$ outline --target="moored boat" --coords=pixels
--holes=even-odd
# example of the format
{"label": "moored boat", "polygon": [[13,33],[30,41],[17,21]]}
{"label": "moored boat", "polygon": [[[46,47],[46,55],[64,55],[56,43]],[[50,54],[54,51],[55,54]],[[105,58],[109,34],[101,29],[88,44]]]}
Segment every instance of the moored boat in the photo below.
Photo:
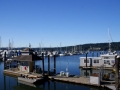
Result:
{"label": "moored boat", "polygon": [[26,75],[28,76],[22,75],[24,76],[20,75],[22,76],[18,77],[18,80],[21,81],[29,83],[35,83],[41,80],[43,80],[43,77],[42,76],[40,77],[32,75]]}

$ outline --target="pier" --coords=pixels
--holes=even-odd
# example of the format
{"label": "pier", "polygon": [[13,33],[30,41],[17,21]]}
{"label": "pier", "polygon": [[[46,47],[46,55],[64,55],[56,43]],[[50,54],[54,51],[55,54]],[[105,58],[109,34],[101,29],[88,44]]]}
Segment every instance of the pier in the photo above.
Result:
{"label": "pier", "polygon": [[[50,75],[49,77],[48,73],[44,73],[45,78],[44,79],[55,81],[58,81],[68,83],[76,84],[80,85],[84,85],[96,87],[103,88],[107,88],[107,90],[113,90],[108,87],[104,85],[102,85],[90,84],[90,79],[87,77],[80,77],[75,75],[71,75],[68,77],[64,76],[60,76],[60,74]],[[4,75],[15,77],[17,77],[21,75],[21,74],[25,75],[25,74],[29,75],[38,76],[43,76],[43,74],[34,73],[30,73],[18,71],[12,70],[5,70],[3,71]]]}

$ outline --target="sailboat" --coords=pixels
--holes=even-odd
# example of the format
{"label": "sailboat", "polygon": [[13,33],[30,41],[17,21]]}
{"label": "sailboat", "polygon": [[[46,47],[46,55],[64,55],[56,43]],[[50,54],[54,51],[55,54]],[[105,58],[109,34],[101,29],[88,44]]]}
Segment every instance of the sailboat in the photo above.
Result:
{"label": "sailboat", "polygon": [[109,45],[109,49],[107,54],[103,54],[98,57],[87,57],[87,61],[86,61],[86,57],[80,57],[80,67],[86,67],[86,63],[87,63],[87,66],[90,67],[101,67],[103,65],[105,67],[112,67],[110,68],[114,67],[115,63],[115,56],[118,54],[116,52],[112,52],[111,49],[110,36],[109,28],[108,27],[108,31],[109,41],[108,39],[109,43],[108,41]]}
{"label": "sailboat", "polygon": [[61,46],[61,42],[60,44],[60,49],[59,56],[64,56],[63,52],[62,54]]}

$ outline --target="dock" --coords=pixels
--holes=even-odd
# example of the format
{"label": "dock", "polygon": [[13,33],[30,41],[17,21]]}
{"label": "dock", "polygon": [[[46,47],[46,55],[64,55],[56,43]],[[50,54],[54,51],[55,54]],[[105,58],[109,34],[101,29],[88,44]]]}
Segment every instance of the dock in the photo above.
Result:
{"label": "dock", "polygon": [[[100,69],[101,67],[96,66],[88,67],[90,66],[85,67],[87,66],[79,66],[79,68],[86,69]],[[111,67],[104,67],[104,70],[113,70],[115,68]]]}
{"label": "dock", "polygon": [[6,69],[8,70],[4,70],[3,73],[6,75],[17,77],[18,77],[22,74],[25,75],[25,74],[29,75],[38,76],[39,77],[43,75],[41,74],[33,73],[29,73],[22,71],[17,71]]}
{"label": "dock", "polygon": [[64,82],[69,83],[81,85],[84,85],[96,87],[105,88],[105,86],[103,85],[90,84],[89,81],[90,83],[90,79],[87,77],[82,77],[84,76],[81,77],[73,75],[68,76],[70,77],[62,76],[61,76],[58,74],[54,76],[48,76],[49,79],[52,80]]}
{"label": "dock", "polygon": [[[76,84],[81,85],[85,85],[95,87],[103,88],[107,88],[107,90],[113,90],[111,89],[110,88],[103,85],[90,84],[89,81],[90,83],[90,79],[87,77],[81,77],[73,75],[71,75],[68,77],[64,76],[60,76],[60,74],[53,75],[49,76],[46,74],[45,74],[47,79],[55,81],[58,81],[68,83]],[[3,71],[4,75],[12,76],[17,77],[21,75],[22,74],[32,75],[35,76],[33,75],[38,76],[42,76],[42,74],[34,73],[30,73],[18,71],[11,70],[7,69],[9,70],[5,70]]]}

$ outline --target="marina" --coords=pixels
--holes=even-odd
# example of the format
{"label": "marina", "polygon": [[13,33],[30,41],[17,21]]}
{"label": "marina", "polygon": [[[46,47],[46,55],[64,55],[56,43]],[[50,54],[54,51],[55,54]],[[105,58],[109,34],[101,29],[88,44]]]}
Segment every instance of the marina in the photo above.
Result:
{"label": "marina", "polygon": [[[109,80],[113,80],[112,83],[111,82],[111,81],[101,80],[99,74],[100,71],[98,70],[102,67],[96,68],[89,68],[88,70],[88,66],[85,70],[85,68],[80,68],[80,74],[78,75],[74,73],[69,69],[74,67],[70,67],[68,66],[70,62],[65,61],[63,62],[66,62],[66,68],[62,71],[61,72],[62,68],[58,68],[60,69],[60,71],[56,71],[59,70],[55,68],[59,67],[56,64],[57,58],[59,57],[54,57],[56,56],[50,58],[50,55],[48,55],[48,58],[43,58],[44,56],[43,54],[41,58],[33,55],[35,57],[32,59],[28,57],[32,55],[31,53],[32,53],[30,49],[23,49],[25,50],[21,51],[21,55],[18,56],[13,58],[13,60],[15,60],[19,61],[19,65],[16,67],[10,67],[6,69],[3,71],[4,75],[10,76],[14,76],[18,78],[18,81],[26,82],[32,84],[30,83],[34,83],[38,80],[40,82],[42,82],[46,80],[58,81],[68,83],[82,85],[90,86],[99,88],[103,88],[108,90],[108,89],[112,90],[104,84],[101,83],[105,83],[115,84],[115,82],[113,82],[115,80],[115,76],[113,77],[114,74],[110,74]],[[106,74],[113,72],[111,71],[105,71]],[[46,71],[44,66],[47,66],[48,71],[47,69]],[[36,70],[32,69],[33,65],[34,66]],[[50,60],[51,61],[50,59],[54,60],[53,61],[51,64]],[[52,65],[54,69],[50,69]],[[113,70],[111,69],[103,69],[106,70]],[[95,83],[93,83],[93,80],[96,80]],[[77,68],[79,68],[79,63],[78,66]],[[62,57],[66,57],[68,56],[64,56]],[[79,57],[76,55],[75,55],[75,56]],[[24,64],[22,63],[23,61],[24,63]],[[39,66],[40,64],[41,66],[41,67]],[[93,76],[90,75],[94,74],[93,75]],[[37,61],[34,60],[36,59]],[[60,65],[60,60],[59,63]],[[92,71],[90,70],[93,69]],[[68,57],[70,57],[69,55]],[[59,58],[61,58],[60,56]],[[77,59],[79,59],[78,57]],[[64,65],[65,63],[64,64],[61,65]],[[96,76],[97,74],[97,78]],[[27,59],[24,59],[25,58]],[[38,59],[40,60],[37,60]],[[97,70],[94,70],[95,69]],[[52,70],[54,71],[51,71]],[[94,79],[95,78],[97,79]],[[114,88],[114,85],[113,86]]]}
{"label": "marina", "polygon": [[[35,52],[31,47],[31,44],[29,44],[29,47],[18,51],[8,50],[7,54],[6,51],[2,51],[5,53],[1,53],[3,57],[4,61],[3,67],[4,66],[3,70],[3,74],[8,76],[17,77],[19,83],[30,83],[25,85],[35,86],[32,84],[39,83],[43,83],[50,80],[52,81],[56,81],[66,83],[81,85],[85,85],[89,87],[89,86],[94,87],[101,89],[103,88],[104,89],[110,90],[113,88],[118,87],[120,86],[115,86],[117,81],[115,81],[116,79],[116,70],[117,70],[115,65],[116,65],[115,61],[117,60],[116,56],[118,55],[119,56],[117,52],[111,52],[109,48],[109,51],[104,53],[99,51],[92,52],[92,53],[87,51],[86,53],[72,52],[71,56],[69,53],[71,52],[69,52],[61,53],[61,51],[59,52],[58,53],[53,51],[51,54],[51,52],[38,54],[36,50]],[[74,66],[73,64],[71,68],[69,65],[71,60],[70,59],[68,60],[64,58],[68,58],[70,57],[76,57],[77,63],[76,61],[72,61],[72,65],[74,62]],[[62,59],[57,62],[58,61],[57,58]],[[112,87],[109,87],[109,85],[112,85]],[[79,70],[79,75],[78,72],[78,68]],[[65,67],[62,66],[66,65],[65,66]],[[57,67],[60,66],[59,68]],[[76,73],[77,71],[77,75]]]}
{"label": "marina", "polygon": [[1,10],[0,19],[0,85],[0,90],[120,90],[120,43],[119,39],[120,25],[120,0],[51,0],[11,0],[0,0],[0,12]]}

